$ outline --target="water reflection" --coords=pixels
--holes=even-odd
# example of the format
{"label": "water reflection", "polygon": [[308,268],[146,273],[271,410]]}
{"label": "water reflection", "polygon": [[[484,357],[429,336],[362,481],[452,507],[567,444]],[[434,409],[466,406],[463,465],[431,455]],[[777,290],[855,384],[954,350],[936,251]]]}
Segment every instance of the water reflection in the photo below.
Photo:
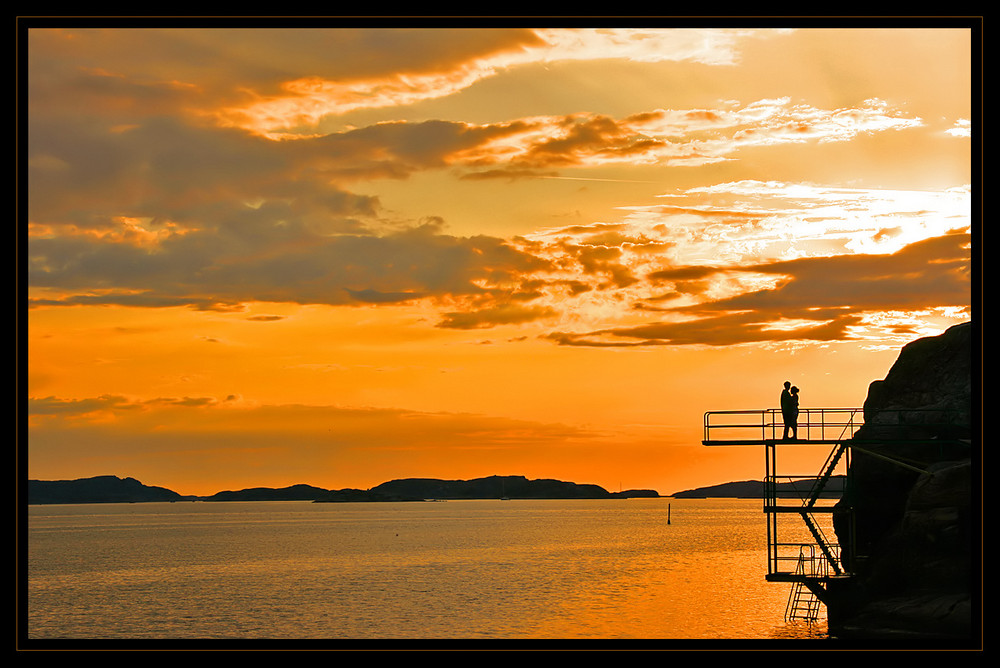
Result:
{"label": "water reflection", "polygon": [[477,501],[419,504],[202,503],[88,507],[31,507],[29,532],[29,635],[36,638],[265,638],[724,639],[809,639],[825,637],[825,624],[783,624],[788,588],[766,582],[765,524],[759,501],[635,499],[606,501]]}
{"label": "water reflection", "polygon": [[803,621],[792,621],[784,624],[773,629],[771,633],[768,637],[775,640],[804,639],[826,640],[829,639],[827,622],[823,621],[811,623]]}

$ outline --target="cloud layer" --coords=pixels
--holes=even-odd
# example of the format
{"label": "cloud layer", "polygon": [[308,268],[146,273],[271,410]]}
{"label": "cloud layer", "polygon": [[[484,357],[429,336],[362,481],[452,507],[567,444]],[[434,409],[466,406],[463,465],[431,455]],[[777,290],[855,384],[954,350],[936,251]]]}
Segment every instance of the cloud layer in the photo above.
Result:
{"label": "cloud layer", "polygon": [[[854,349],[891,347],[971,316],[975,228],[970,154],[978,130],[972,118],[968,36],[961,30],[783,30],[632,28],[385,29],[376,27],[75,29],[43,26],[25,31],[21,154],[27,197],[21,204],[33,393],[29,405],[32,465],[48,471],[167,471],[217,490],[220,469],[258,485],[328,470],[381,482],[393,475],[432,475],[533,462],[538,473],[555,457],[559,471],[608,471],[609,452],[635,446],[644,463],[668,441],[689,459],[672,463],[692,470],[690,415],[699,411],[692,387],[673,386],[647,359],[670,360],[670,376],[700,378],[697,354],[766,355],[774,346],[813,354],[836,341]],[[659,394],[675,393],[684,415],[670,415]],[[673,482],[679,489],[718,480]],[[629,388],[608,392],[610,378]]]}
{"label": "cloud layer", "polygon": [[[849,142],[864,136],[918,130],[925,121],[873,98],[856,107],[822,109],[784,97],[698,108],[650,109],[619,118],[595,112],[521,117],[486,124],[442,119],[383,121],[321,133],[327,120],[362,110],[404,107],[459,94],[477,83],[535,63],[626,57],[639,61],[688,61],[721,68],[735,63],[739,40],[762,37],[737,31],[489,31],[475,41],[464,31],[151,32],[147,51],[133,62],[112,62],[109,41],[124,49],[136,34],[129,31],[40,31],[31,37],[38,62],[30,69],[28,141],[28,276],[33,306],[104,304],[231,309],[252,301],[342,305],[434,301],[442,306],[441,327],[466,328],[574,318],[598,332],[612,303],[623,317],[656,300],[657,281],[703,265],[693,254],[714,229],[745,242],[723,246],[731,272],[718,267],[698,285],[674,280],[675,294],[713,300],[707,281],[726,291],[755,273],[766,279],[776,273],[760,263],[768,244],[781,244],[783,255],[827,256],[825,271],[853,270],[852,250],[881,256],[894,229],[919,228],[924,236],[969,228],[969,199],[927,201],[924,209],[878,209],[898,193],[749,182],[693,188],[682,193],[688,205],[637,208],[622,221],[507,238],[451,235],[445,222],[432,217],[404,218],[386,211],[377,197],[352,191],[357,183],[404,179],[430,171],[452,172],[457,179],[517,179],[559,176],[571,170],[622,167],[688,169],[741,160],[741,152]],[[802,280],[767,295],[744,281],[742,302],[760,312],[754,319],[729,319],[736,340],[770,340],[771,309],[751,305],[793,299]],[[203,69],[181,67],[168,79],[154,56],[191,64],[181,51],[218,53],[251,45],[260,52]],[[895,309],[966,306],[960,290],[904,292],[902,285]],[[348,71],[329,61],[308,77],[294,76],[310,55],[354,49],[374,58]],[[861,318],[862,306],[850,303],[851,314],[785,335],[849,337],[846,318]],[[689,336],[647,337],[645,341],[689,342],[702,330],[687,324]],[[704,204],[723,195],[745,199],[728,208]],[[423,54],[417,62],[389,58],[399,52]],[[781,210],[761,206],[763,195],[781,200]],[[560,334],[552,339],[580,342],[590,337]],[[291,55],[275,56],[295,40]],[[813,308],[811,294],[798,310]]]}

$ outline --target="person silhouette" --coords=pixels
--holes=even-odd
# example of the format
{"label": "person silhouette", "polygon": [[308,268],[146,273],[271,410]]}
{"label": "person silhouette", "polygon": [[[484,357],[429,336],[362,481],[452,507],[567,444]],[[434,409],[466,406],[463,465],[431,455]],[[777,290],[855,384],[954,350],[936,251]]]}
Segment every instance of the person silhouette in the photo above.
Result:
{"label": "person silhouette", "polygon": [[[791,389],[791,382],[785,381],[783,390],[780,397],[780,403],[784,425],[783,440],[789,440],[789,435],[791,431],[793,439],[797,437],[797,396],[793,396]],[[797,388],[794,388],[797,394]]]}
{"label": "person silhouette", "polygon": [[791,386],[790,392],[792,399],[792,419],[791,423],[792,435],[792,440],[797,440],[797,421],[799,413],[799,388],[795,386]]}

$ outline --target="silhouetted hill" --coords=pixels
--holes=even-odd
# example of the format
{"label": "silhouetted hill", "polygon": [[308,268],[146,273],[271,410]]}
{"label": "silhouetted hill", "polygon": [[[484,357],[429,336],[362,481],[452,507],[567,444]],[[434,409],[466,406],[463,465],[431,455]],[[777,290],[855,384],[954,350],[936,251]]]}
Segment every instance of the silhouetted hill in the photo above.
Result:
{"label": "silhouetted hill", "polygon": [[[764,498],[764,485],[762,481],[746,480],[692,489],[674,493],[672,498]],[[804,492],[809,492],[810,488],[806,483],[786,482],[775,484],[776,496],[784,498],[802,498]],[[843,490],[844,476],[832,476],[820,498],[839,498]]]}
{"label": "silhouetted hill", "polygon": [[656,490],[648,489],[632,489],[616,492],[611,492],[610,495],[613,498],[660,498],[659,494]]}
{"label": "silhouetted hill", "polygon": [[603,488],[593,484],[580,484],[549,479],[530,480],[523,476],[492,476],[469,480],[407,479],[389,481],[379,485],[371,490],[376,493],[393,496],[447,499],[494,499],[498,498],[541,499],[557,499],[610,498],[611,494]]}
{"label": "silhouetted hill", "polygon": [[523,476],[495,476],[471,480],[403,479],[386,482],[369,490],[352,489],[328,490],[304,484],[280,488],[260,487],[222,491],[206,497],[186,497],[167,489],[147,486],[132,478],[121,479],[114,476],[101,476],[92,478],[67,481],[28,480],[28,504],[112,503],[158,501],[200,500],[212,502],[243,501],[383,502],[420,501],[431,499],[488,499],[501,497],[527,499],[581,499],[658,497],[656,490],[628,490],[612,493],[596,485],[575,483],[549,479],[529,480]]}
{"label": "silhouetted hill", "polygon": [[330,491],[304,484],[299,484],[282,488],[271,488],[261,487],[232,491],[222,491],[202,499],[206,501],[261,501],[284,500],[292,501],[315,500],[329,493]]}
{"label": "silhouetted hill", "polygon": [[132,478],[120,478],[110,475],[82,479],[49,481],[30,480],[28,484],[28,504],[115,503],[180,501],[186,498],[177,493],[161,487],[147,486]]}

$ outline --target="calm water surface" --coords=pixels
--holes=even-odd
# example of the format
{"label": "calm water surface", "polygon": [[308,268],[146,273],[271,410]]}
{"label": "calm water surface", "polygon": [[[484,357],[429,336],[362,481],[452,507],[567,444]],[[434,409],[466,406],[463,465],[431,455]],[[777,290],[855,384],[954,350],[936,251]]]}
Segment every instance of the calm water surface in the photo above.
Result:
{"label": "calm water surface", "polygon": [[416,503],[319,504],[306,502],[254,502],[33,506],[29,508],[28,638],[147,639],[756,639],[824,637],[825,625],[785,624],[783,617],[789,591],[787,585],[766,583],[766,521],[757,500],[632,499],[589,501],[459,501]]}

